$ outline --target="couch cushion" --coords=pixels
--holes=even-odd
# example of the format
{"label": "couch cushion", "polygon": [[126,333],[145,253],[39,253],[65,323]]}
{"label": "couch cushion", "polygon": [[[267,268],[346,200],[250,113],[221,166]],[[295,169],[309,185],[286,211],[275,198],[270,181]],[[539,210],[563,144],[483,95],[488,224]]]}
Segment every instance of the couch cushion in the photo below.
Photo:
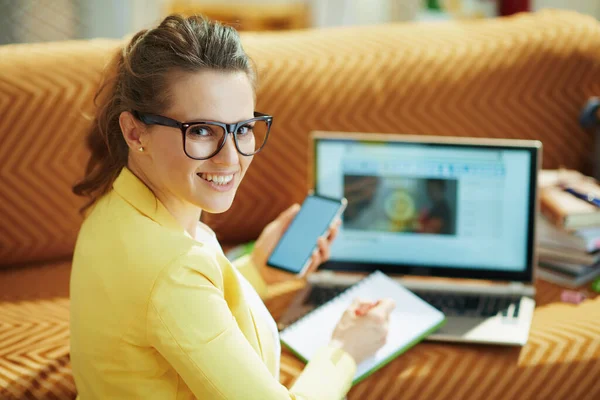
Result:
{"label": "couch cushion", "polygon": [[69,313],[68,288],[70,269],[70,262],[58,262],[24,267],[0,270],[0,399],[6,400],[29,399],[74,399],[76,393],[70,367],[69,352]]}
{"label": "couch cushion", "polygon": [[117,42],[102,40],[0,46],[0,153],[0,253],[0,266],[42,260],[58,259],[72,254],[76,235],[81,219],[78,210],[83,202],[71,193],[71,185],[81,177],[87,156],[84,150],[84,135],[89,123],[85,116],[93,110],[93,96],[100,79],[102,70]]}
{"label": "couch cushion", "polygon": [[59,261],[53,262],[37,263],[7,267],[0,269],[0,302],[5,301],[15,302],[16,301],[28,301],[47,300],[57,298],[67,298],[69,295],[69,284],[71,265],[71,261]]}

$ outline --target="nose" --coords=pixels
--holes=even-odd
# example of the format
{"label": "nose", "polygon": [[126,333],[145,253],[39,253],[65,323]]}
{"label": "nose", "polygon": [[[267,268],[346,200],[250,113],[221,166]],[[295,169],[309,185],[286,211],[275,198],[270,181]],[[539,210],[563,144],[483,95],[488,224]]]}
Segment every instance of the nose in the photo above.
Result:
{"label": "nose", "polygon": [[229,134],[223,147],[212,159],[215,163],[219,164],[228,165],[237,165],[239,162],[239,155],[235,145],[233,134]]}

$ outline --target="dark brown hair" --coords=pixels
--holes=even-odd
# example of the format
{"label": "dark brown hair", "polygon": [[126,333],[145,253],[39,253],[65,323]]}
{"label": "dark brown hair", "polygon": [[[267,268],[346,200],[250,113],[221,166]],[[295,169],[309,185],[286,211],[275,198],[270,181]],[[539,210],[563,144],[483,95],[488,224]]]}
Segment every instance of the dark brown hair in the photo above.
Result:
{"label": "dark brown hair", "polygon": [[185,17],[170,14],[155,28],[138,32],[124,48],[120,49],[109,64],[101,85],[95,96],[96,113],[87,136],[87,145],[91,152],[91,156],[86,167],[84,178],[73,187],[73,191],[76,195],[89,197],[90,201],[83,207],[82,212],[109,191],[114,181],[128,160],[129,149],[122,135],[119,123],[119,116],[124,111],[135,111],[159,114],[169,107],[169,77],[171,73],[179,71],[188,72],[196,72],[206,69],[235,72],[239,71],[247,73],[251,81],[255,82],[255,73],[249,58],[243,49],[239,36],[235,29],[199,16]]}

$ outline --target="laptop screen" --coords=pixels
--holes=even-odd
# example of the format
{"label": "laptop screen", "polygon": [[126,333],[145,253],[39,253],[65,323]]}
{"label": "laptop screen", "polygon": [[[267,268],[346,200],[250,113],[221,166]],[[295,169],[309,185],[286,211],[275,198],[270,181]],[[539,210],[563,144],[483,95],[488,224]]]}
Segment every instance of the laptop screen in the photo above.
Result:
{"label": "laptop screen", "polygon": [[314,145],[315,192],[326,196],[347,198],[348,204],[340,233],[331,250],[331,261],[325,268],[361,270],[380,269],[385,272],[456,277],[521,280],[531,280],[537,160],[537,148],[522,146],[485,146],[442,142],[424,143],[393,140],[352,140],[337,138],[316,138]]}

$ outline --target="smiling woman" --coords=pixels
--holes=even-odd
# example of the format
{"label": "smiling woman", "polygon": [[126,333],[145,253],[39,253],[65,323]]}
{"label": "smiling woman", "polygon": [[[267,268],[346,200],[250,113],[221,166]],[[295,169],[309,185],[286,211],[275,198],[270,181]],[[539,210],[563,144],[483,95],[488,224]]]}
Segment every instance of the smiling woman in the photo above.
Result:
{"label": "smiling woman", "polygon": [[[278,383],[280,350],[276,325],[261,299],[271,274],[265,262],[299,208],[294,205],[268,226],[257,240],[252,255],[230,264],[210,228],[199,222],[202,210],[217,214],[229,209],[254,156],[266,145],[273,117],[255,111],[254,71],[234,29],[197,17],[168,16],[158,27],[140,32],[116,55],[96,99],[99,108],[87,138],[91,154],[84,179],[73,188],[74,193],[89,197],[85,220],[78,235],[71,277],[71,362],[80,399],[138,398],[143,399],[187,398],[216,399],[340,399],[349,389],[357,362],[382,346],[390,304],[373,311],[374,318],[358,319],[348,312],[328,347],[322,349],[290,390]],[[329,257],[329,246],[339,227],[333,225],[312,256],[312,270]],[[326,388],[321,384],[323,377],[329,377]]]}
{"label": "smiling woman", "polygon": [[[108,192],[121,169],[126,166],[147,185],[171,212],[178,207],[173,201],[183,200],[190,213],[196,213],[196,207],[212,212],[222,212],[230,207],[236,190],[223,190],[237,187],[252,160],[252,156],[264,145],[272,119],[264,114],[254,120],[254,72],[234,30],[198,19],[196,26],[205,30],[204,35],[221,41],[205,47],[202,53],[189,50],[202,48],[201,36],[182,37],[177,29],[185,20],[172,17],[166,19],[159,28],[138,33],[124,50],[116,55],[111,68],[115,73],[109,76],[96,97],[100,104],[97,117],[88,138],[92,153],[85,179],[73,188],[76,194],[91,196],[90,205],[100,196]],[[238,160],[236,149],[241,141],[255,140],[244,138],[252,133],[248,128],[258,121],[268,121],[268,128],[260,132],[260,147],[248,149]],[[204,173],[219,176],[233,176],[228,187],[221,187],[214,193],[196,190],[205,180],[190,179]],[[230,123],[179,123],[191,120],[197,121],[224,121]],[[236,146],[227,139],[231,131]],[[174,128],[179,128],[183,134],[178,138]],[[198,110],[204,110],[205,115],[197,115]],[[217,189],[214,180],[210,188]]]}

